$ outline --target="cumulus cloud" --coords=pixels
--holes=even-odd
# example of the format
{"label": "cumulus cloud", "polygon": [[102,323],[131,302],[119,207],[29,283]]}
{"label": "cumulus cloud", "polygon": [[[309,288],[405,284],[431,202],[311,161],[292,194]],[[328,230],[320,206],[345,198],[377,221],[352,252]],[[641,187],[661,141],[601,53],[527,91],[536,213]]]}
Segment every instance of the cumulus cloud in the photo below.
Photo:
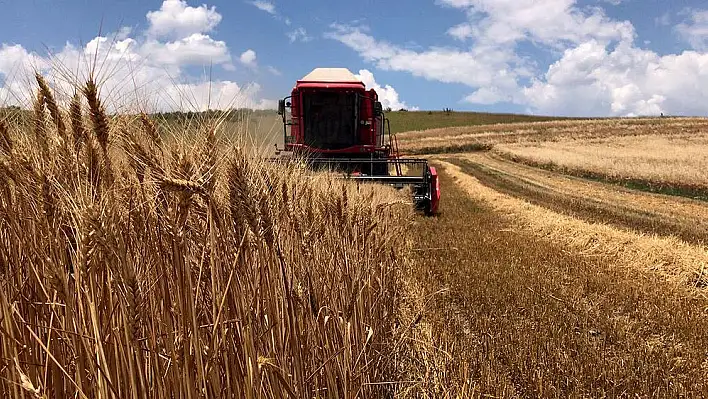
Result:
{"label": "cumulus cloud", "polygon": [[271,1],[261,0],[255,0],[257,1],[252,1],[251,4],[259,9],[272,15],[276,15],[276,10],[275,6]]}
{"label": "cumulus cloud", "polygon": [[[177,110],[199,110],[236,107],[275,108],[275,101],[259,99],[261,87],[256,84],[243,85],[229,80],[208,81],[189,75],[190,66],[218,65],[228,71],[234,68],[227,44],[201,32],[213,29],[222,17],[206,6],[188,7],[185,2],[165,0],[159,11],[148,13],[150,24],[146,35],[135,34],[129,29],[120,29],[117,33],[96,37],[81,47],[70,43],[50,57],[45,57],[29,52],[20,45],[0,45],[0,105],[31,105],[32,88],[31,78],[34,71],[42,72],[57,90],[59,98],[65,100],[71,95],[76,84],[83,84],[89,76],[95,75],[101,86],[101,94],[111,111],[130,110],[162,111]],[[252,49],[241,54],[240,60],[255,67],[256,55]],[[167,23],[166,15],[172,15],[177,22]]]}
{"label": "cumulus cloud", "polygon": [[[383,70],[401,71],[434,81],[467,85],[472,91],[462,100],[476,104],[508,103],[524,106],[529,112],[562,115],[594,115],[701,114],[708,114],[708,86],[696,83],[708,81],[708,56],[705,52],[708,22],[708,13],[694,10],[685,23],[676,28],[697,51],[686,51],[680,54],[661,55],[635,46],[636,32],[631,22],[612,19],[599,7],[580,6],[576,0],[437,0],[445,6],[460,9],[466,22],[448,28],[447,35],[469,43],[464,46],[432,47],[416,51],[375,38],[366,28],[344,25],[332,25],[328,37],[337,40],[354,50],[366,61]],[[538,65],[537,60],[529,57],[529,47],[556,60],[548,65]]]}
{"label": "cumulus cloud", "polygon": [[149,24],[148,34],[159,37],[170,36],[181,38],[194,34],[208,32],[215,28],[220,22],[222,17],[214,7],[209,8],[205,5],[194,7],[188,6],[187,2],[183,0],[164,0],[159,10],[147,12],[147,17]]}
{"label": "cumulus cloud", "polygon": [[401,101],[397,92],[392,86],[388,85],[382,86],[376,82],[374,75],[368,70],[364,69],[359,71],[355,76],[363,82],[368,89],[375,89],[379,97],[379,100],[384,108],[390,108],[394,110],[398,110],[403,108],[411,110],[417,110],[417,107],[409,107],[405,102]]}
{"label": "cumulus cloud", "polygon": [[[341,42],[358,52],[365,60],[373,63],[382,70],[401,71],[408,72],[416,76],[446,83],[460,83],[471,87],[494,86],[510,90],[517,87],[516,77],[524,71],[520,66],[522,62],[512,51],[488,46],[474,48],[470,50],[463,50],[451,48],[433,48],[423,51],[416,51],[391,44],[387,42],[377,40],[362,28],[339,25],[333,25],[333,31],[326,35]],[[512,66],[519,66],[518,70]]]}
{"label": "cumulus cloud", "polygon": [[696,83],[708,81],[708,55],[690,51],[677,55],[660,56],[653,52],[639,49],[624,43],[611,51],[597,42],[589,42],[566,52],[560,60],[550,66],[546,74],[524,90],[527,103],[538,111],[546,113],[567,113],[579,115],[657,115],[661,113],[695,115],[707,113],[708,87]]}
{"label": "cumulus cloud", "polygon": [[255,52],[251,49],[248,49],[241,54],[239,59],[241,63],[248,66],[253,67],[256,65],[256,60],[257,56]]}
{"label": "cumulus cloud", "polygon": [[262,109],[275,109],[278,103],[274,100],[256,99],[261,89],[260,85],[254,83],[242,86],[235,82],[231,81],[218,81],[216,82],[203,82],[196,84],[177,84],[166,87],[163,95],[161,96],[164,102],[168,103],[179,104],[178,108],[191,110],[224,109],[239,108]]}
{"label": "cumulus cloud", "polygon": [[601,8],[582,9],[576,6],[576,0],[441,0],[444,4],[464,10],[474,27],[474,36],[481,42],[492,44],[514,43],[525,40],[557,48],[563,48],[592,39],[606,41],[632,39],[635,34],[633,26],[627,21],[616,21],[609,19]]}
{"label": "cumulus cloud", "polygon": [[159,64],[170,65],[207,65],[211,63],[218,64],[230,63],[231,57],[228,48],[225,42],[215,40],[206,35],[196,33],[184,38],[176,41],[170,42],[149,41],[140,46],[139,51],[142,56],[152,58],[152,62]]}
{"label": "cumulus cloud", "polygon": [[47,67],[44,59],[28,52],[27,50],[20,45],[12,45],[2,44],[0,47],[0,74],[7,76],[11,76],[17,72],[29,69],[41,69]]}

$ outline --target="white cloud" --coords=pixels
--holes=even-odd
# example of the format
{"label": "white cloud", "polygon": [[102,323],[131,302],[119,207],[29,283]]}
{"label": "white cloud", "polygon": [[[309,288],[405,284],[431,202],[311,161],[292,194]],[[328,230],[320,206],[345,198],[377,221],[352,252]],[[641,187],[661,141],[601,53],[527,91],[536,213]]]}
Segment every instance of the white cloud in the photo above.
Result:
{"label": "white cloud", "polygon": [[227,64],[232,60],[227,46],[225,42],[215,40],[207,35],[195,33],[185,38],[172,42],[165,43],[152,40],[146,42],[139,48],[140,54],[157,64],[172,65],[194,65]]}
{"label": "white cloud", "polygon": [[[190,66],[204,66],[219,65],[227,71],[234,68],[226,42],[213,39],[205,33],[188,32],[215,28],[212,22],[200,25],[192,22],[199,20],[197,16],[214,9],[204,5],[196,8],[188,7],[183,2],[165,1],[159,11],[148,13],[148,20],[152,15],[150,30],[160,25],[164,28],[158,36],[154,30],[146,35],[123,28],[114,34],[94,38],[81,48],[70,43],[50,57],[44,57],[29,52],[20,45],[0,44],[0,104],[27,106],[31,104],[34,86],[32,73],[36,70],[44,74],[57,93],[61,101],[66,101],[73,93],[75,85],[83,85],[90,75],[95,75],[100,84],[102,98],[111,111],[132,110],[158,111],[177,110],[198,110],[235,107],[274,108],[274,101],[261,99],[260,86],[256,84],[243,85],[230,80],[207,80],[189,75]],[[189,18],[175,18],[180,24],[166,25],[164,15],[173,13],[178,8],[184,11],[181,15],[193,15]],[[256,66],[256,53],[249,49],[241,55],[240,60]],[[178,33],[183,37],[173,38]],[[153,21],[160,21],[156,26]]]}
{"label": "white cloud", "polygon": [[256,67],[256,60],[257,56],[255,52],[251,49],[248,49],[241,54],[239,59],[242,64],[252,67]]}
{"label": "white cloud", "polygon": [[204,82],[196,84],[177,84],[166,87],[164,93],[160,98],[165,104],[173,103],[173,106],[179,104],[177,108],[203,111],[209,109],[223,109],[240,108],[263,109],[272,109],[276,107],[276,101],[257,99],[256,98],[261,89],[259,85],[254,83],[245,86],[241,86],[235,82],[229,81],[219,81],[217,82]]}
{"label": "white cloud", "polygon": [[34,69],[40,69],[46,67],[44,59],[28,52],[20,45],[12,45],[2,44],[0,47],[0,74],[7,76],[11,76],[17,73],[25,73]]}
{"label": "white cloud", "polygon": [[219,24],[222,18],[220,14],[216,12],[215,7],[209,8],[205,5],[197,7],[192,7],[188,6],[186,1],[182,0],[164,0],[159,10],[148,12],[146,16],[149,22],[148,34],[159,37],[172,36],[178,38],[183,38],[193,34],[209,32]]}
{"label": "white cloud", "polygon": [[690,14],[689,20],[676,26],[676,29],[683,38],[696,50],[708,50],[708,10],[687,10]]}
{"label": "white cloud", "polygon": [[661,113],[690,115],[705,114],[708,110],[708,87],[695,83],[708,81],[708,55],[690,51],[677,55],[660,56],[653,52],[639,49],[623,44],[613,50],[609,50],[597,42],[589,42],[566,52],[560,60],[553,64],[543,78],[536,81],[524,90],[527,104],[537,113],[588,115],[657,115]]}
{"label": "white cloud", "polygon": [[46,60],[28,52],[21,45],[12,45],[2,44],[0,47],[0,105],[7,104],[7,105],[30,104],[32,100],[33,89],[32,82],[32,74],[34,70],[41,70],[46,68]]}
{"label": "white cloud", "polygon": [[600,8],[581,9],[575,6],[577,0],[441,0],[445,4],[464,9],[475,28],[475,37],[481,42],[502,44],[528,40],[548,46],[559,48],[565,48],[575,43],[582,43],[591,38],[604,41],[632,39],[635,35],[633,26],[629,22],[614,21],[608,18]]}
{"label": "white cloud", "polygon": [[511,65],[522,62],[511,51],[487,46],[474,48],[470,50],[461,50],[450,48],[432,48],[428,50],[419,52],[397,46],[386,42],[378,41],[359,28],[337,25],[332,25],[335,30],[326,36],[337,40],[355,50],[366,60],[373,63],[382,70],[401,71],[409,72],[415,76],[446,83],[459,83],[474,87],[488,86],[492,85],[509,89],[516,88],[516,76],[524,72],[523,68],[515,69]]}
{"label": "white cloud", "polygon": [[305,29],[301,27],[287,33],[287,35],[290,41],[290,43],[293,43],[299,40],[303,42],[307,42],[313,39],[310,37]]}
{"label": "white cloud", "polygon": [[272,74],[276,76],[281,76],[282,74],[278,69],[272,66],[267,66],[266,69]]}
{"label": "white cloud", "polygon": [[479,104],[487,105],[494,104],[501,102],[512,102],[512,98],[497,87],[491,86],[489,87],[482,87],[466,97],[465,96],[465,101],[472,103]]}
{"label": "white cloud", "polygon": [[363,82],[368,89],[375,89],[379,97],[379,100],[384,108],[390,108],[394,110],[398,110],[403,108],[411,110],[417,110],[417,107],[410,107],[404,102],[400,100],[399,95],[393,87],[389,85],[381,86],[376,81],[372,72],[366,69],[358,71],[360,72],[355,76]]}
{"label": "white cloud", "polygon": [[256,0],[250,3],[259,9],[272,15],[276,15],[276,10],[275,6],[271,1],[261,0]]}
{"label": "white cloud", "polygon": [[[447,29],[448,35],[460,40],[470,40],[465,46],[432,47],[416,51],[375,38],[365,28],[334,24],[327,36],[339,41],[357,52],[366,61],[383,70],[401,71],[438,82],[464,84],[473,90],[464,100],[475,104],[513,103],[526,107],[529,112],[566,115],[640,115],[665,113],[672,114],[708,114],[708,87],[697,82],[708,82],[708,54],[699,51],[706,48],[708,31],[708,12],[693,12],[688,21],[677,29],[698,50],[663,56],[635,46],[636,31],[630,22],[610,19],[600,7],[579,6],[577,0],[438,0],[441,4],[461,10],[467,21]],[[532,59],[527,54],[543,54],[556,58],[550,65],[538,65],[538,58]]]}

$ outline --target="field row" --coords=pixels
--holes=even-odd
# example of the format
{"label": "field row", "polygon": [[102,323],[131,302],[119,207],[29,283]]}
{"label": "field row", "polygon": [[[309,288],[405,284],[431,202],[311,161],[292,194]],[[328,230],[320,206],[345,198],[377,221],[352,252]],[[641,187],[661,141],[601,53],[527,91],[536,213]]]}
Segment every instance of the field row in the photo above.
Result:
{"label": "field row", "polygon": [[402,134],[400,139],[401,147],[409,153],[429,154],[479,152],[491,151],[500,156],[520,163],[589,179],[609,182],[636,189],[704,199],[708,198],[708,119],[668,119],[562,121],[432,130]]}
{"label": "field row", "polygon": [[496,190],[553,210],[594,222],[607,223],[651,234],[674,235],[686,241],[697,243],[708,243],[708,209],[704,202],[681,197],[674,197],[627,189],[614,185],[571,176],[518,163],[492,153],[472,153],[468,154],[451,155],[445,158],[459,166],[466,172],[472,174],[484,184]]}
{"label": "field row", "polygon": [[441,216],[434,219],[418,219],[413,230],[421,248],[414,253],[418,285],[435,297],[416,334],[423,337],[427,331],[452,360],[438,363],[447,376],[469,376],[469,386],[455,379],[448,386],[471,397],[615,397],[629,394],[641,396],[700,396],[708,391],[708,358],[707,354],[708,303],[702,289],[688,284],[702,262],[708,260],[704,249],[669,238],[649,237],[568,216],[494,190],[481,180],[475,169],[467,169],[461,159],[454,159],[462,168],[446,162],[438,162],[446,191]]}

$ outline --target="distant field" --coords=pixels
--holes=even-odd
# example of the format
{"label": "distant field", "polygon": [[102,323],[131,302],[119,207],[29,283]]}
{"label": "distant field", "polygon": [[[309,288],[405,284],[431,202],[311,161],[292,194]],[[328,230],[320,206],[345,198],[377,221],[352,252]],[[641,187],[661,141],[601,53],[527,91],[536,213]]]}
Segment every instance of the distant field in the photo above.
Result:
{"label": "distant field", "polygon": [[[221,113],[214,116],[222,119],[221,124],[221,129],[224,133],[226,139],[248,146],[270,151],[276,143],[281,148],[283,144],[283,128],[281,117],[273,111],[265,110],[252,111],[248,110],[239,110],[226,114]],[[174,113],[172,114],[154,114],[155,118],[164,129],[167,135],[179,139],[184,135],[186,125],[199,129],[209,117],[204,113],[195,115]]]}
{"label": "distant field", "polygon": [[450,127],[481,125],[504,123],[535,122],[565,119],[557,117],[533,116],[526,115],[508,114],[479,113],[473,112],[453,112],[447,113],[440,111],[411,111],[405,112],[395,111],[386,114],[390,121],[392,133],[398,133],[411,131]]}
{"label": "distant field", "polygon": [[533,143],[502,145],[495,147],[496,152],[513,160],[577,176],[617,181],[645,181],[653,186],[688,191],[708,191],[708,134],[704,133],[686,134],[667,132],[661,135],[610,137],[601,139],[552,141]]}
{"label": "distant field", "polygon": [[[452,112],[448,114],[440,111],[423,111],[407,112],[394,111],[385,114],[390,121],[391,132],[396,133],[409,132],[407,131],[452,127],[483,125],[505,123],[537,122],[559,120],[564,118],[507,114],[500,114],[465,112]],[[249,123],[251,131],[261,136],[275,132],[282,142],[282,123],[279,115],[272,111],[256,111],[249,114]]]}
{"label": "distant field", "polygon": [[426,154],[455,153],[479,150],[490,150],[494,145],[507,144],[531,144],[550,141],[589,140],[623,136],[643,136],[658,134],[674,136],[701,133],[708,127],[708,119],[686,118],[648,118],[642,119],[564,120],[543,122],[502,124],[444,128],[404,132],[397,135],[401,151],[408,154]]}

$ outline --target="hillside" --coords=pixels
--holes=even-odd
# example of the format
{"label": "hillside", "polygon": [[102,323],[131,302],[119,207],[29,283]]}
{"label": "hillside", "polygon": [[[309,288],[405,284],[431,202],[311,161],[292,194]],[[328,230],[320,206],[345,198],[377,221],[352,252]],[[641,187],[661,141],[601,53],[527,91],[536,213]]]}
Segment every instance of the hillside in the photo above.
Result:
{"label": "hillside", "polygon": [[483,125],[503,123],[536,122],[569,119],[560,117],[538,116],[515,114],[488,113],[470,112],[452,112],[448,113],[441,111],[395,111],[386,114],[390,121],[392,133],[398,133],[419,130],[424,130],[438,128]]}

